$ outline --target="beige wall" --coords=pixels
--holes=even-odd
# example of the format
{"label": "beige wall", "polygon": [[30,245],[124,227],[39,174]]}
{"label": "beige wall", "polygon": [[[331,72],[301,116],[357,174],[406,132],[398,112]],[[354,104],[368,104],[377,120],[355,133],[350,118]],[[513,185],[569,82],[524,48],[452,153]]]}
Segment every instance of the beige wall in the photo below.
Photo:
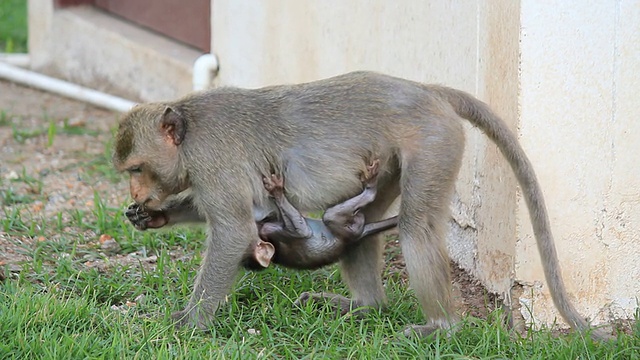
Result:
{"label": "beige wall", "polygon": [[[221,65],[216,84],[256,87],[273,84],[310,81],[354,70],[374,70],[419,81],[441,83],[471,92],[491,105],[519,135],[543,186],[567,286],[581,313],[601,321],[611,314],[603,310],[610,303],[616,317],[631,317],[637,305],[635,297],[640,293],[640,227],[632,221],[640,218],[640,181],[636,153],[640,153],[639,111],[633,97],[640,89],[640,0],[591,2],[587,8],[577,1],[427,1],[343,0],[311,1],[289,0],[246,1],[214,0],[212,7],[212,48]],[[481,133],[467,126],[467,150],[453,205],[453,218],[450,237],[450,252],[457,261],[478,276],[491,290],[508,292],[514,280],[524,285],[524,294],[520,299],[525,317],[532,311],[538,321],[549,324],[557,314],[549,299],[526,210],[517,192],[516,183],[500,152]]]}
{"label": "beige wall", "polygon": [[[583,7],[579,1],[548,1],[522,0],[521,106],[520,129],[521,139],[536,167],[547,201],[568,288],[581,311],[599,321],[612,316],[632,317],[640,293],[640,227],[637,221],[640,217],[640,142],[640,110],[636,104],[640,81],[640,1],[594,1]],[[517,253],[516,276],[537,289],[544,280],[538,259],[529,255],[536,251],[523,203],[519,213],[521,224]],[[538,320],[548,322],[555,313],[545,290],[525,295],[524,304],[535,298],[534,309]]]}

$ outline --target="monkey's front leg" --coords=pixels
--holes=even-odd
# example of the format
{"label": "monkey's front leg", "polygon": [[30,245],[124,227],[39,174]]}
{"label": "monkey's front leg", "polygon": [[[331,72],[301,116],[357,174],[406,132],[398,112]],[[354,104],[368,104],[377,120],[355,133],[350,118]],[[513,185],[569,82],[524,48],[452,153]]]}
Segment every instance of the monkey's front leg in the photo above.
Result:
{"label": "monkey's front leg", "polygon": [[234,283],[251,241],[258,238],[257,228],[253,219],[253,215],[250,200],[246,205],[246,209],[239,204],[237,199],[223,199],[208,200],[208,204],[215,204],[215,208],[206,209],[208,230],[206,245],[206,250],[203,255],[202,264],[195,280],[194,289],[188,304],[183,310],[173,313],[172,318],[177,321],[178,326],[187,325],[196,326],[201,329],[208,329],[213,323],[215,311],[230,292]]}

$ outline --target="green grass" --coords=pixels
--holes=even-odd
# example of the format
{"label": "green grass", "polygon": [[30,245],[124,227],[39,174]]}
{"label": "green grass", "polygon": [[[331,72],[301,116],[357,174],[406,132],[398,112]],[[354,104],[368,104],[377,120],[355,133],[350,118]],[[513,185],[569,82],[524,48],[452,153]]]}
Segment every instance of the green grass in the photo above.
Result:
{"label": "green grass", "polygon": [[0,52],[15,53],[22,53],[27,52],[28,29],[27,24],[27,0],[0,0]]}
{"label": "green grass", "polygon": [[10,124],[10,117],[8,113],[4,110],[0,110],[0,126],[6,126]]}
{"label": "green grass", "polygon": [[[62,214],[56,218],[31,221],[18,212],[9,212],[2,221],[3,231],[10,234],[44,238],[33,246],[26,246],[21,250],[32,259],[23,264],[22,271],[0,285],[0,359],[48,358],[130,358],[134,359],[203,358],[307,358],[398,359],[429,358],[588,359],[635,359],[640,355],[640,329],[635,329],[636,336],[620,336],[618,343],[597,344],[574,333],[556,338],[548,332],[531,332],[527,338],[514,340],[498,321],[467,318],[461,331],[451,338],[407,339],[397,335],[406,324],[419,323],[422,319],[414,297],[401,282],[399,275],[387,273],[385,279],[391,307],[385,311],[374,311],[362,319],[350,316],[335,319],[329,308],[319,303],[297,308],[292,303],[302,291],[332,290],[347,294],[336,266],[312,272],[291,271],[275,267],[259,273],[242,272],[228,303],[219,308],[216,325],[208,332],[174,329],[168,315],[186,304],[200,258],[204,233],[198,229],[179,228],[162,232],[138,232],[124,220],[120,209],[106,207],[96,193],[92,212],[74,212],[67,223],[62,222]],[[109,234],[121,245],[121,255],[135,252],[158,256],[154,267],[144,267],[136,263],[102,272],[86,263],[103,258],[96,240],[99,234]],[[172,260],[169,253],[176,250],[195,255],[181,261]],[[51,237],[65,228],[72,228],[73,232]],[[498,312],[489,319],[500,319]]]}
{"label": "green grass", "polygon": [[18,116],[12,116],[3,111],[0,114],[0,126],[10,126],[12,130],[12,136],[15,141],[20,144],[24,144],[29,139],[35,138],[46,135],[46,143],[47,147],[51,147],[56,139],[56,135],[61,134],[74,136],[75,135],[86,135],[96,137],[99,133],[99,131],[87,128],[83,126],[73,126],[69,124],[69,119],[63,119],[61,124],[54,119],[50,118],[46,113],[43,113],[43,118],[46,122],[46,126],[41,125],[34,127],[26,126],[22,123],[22,119]]}
{"label": "green grass", "polygon": [[[42,196],[42,187],[43,185],[41,179],[29,176],[23,168],[22,172],[14,179],[4,179],[0,178],[0,205],[5,206],[9,206],[19,204],[31,203]],[[22,194],[14,189],[14,183],[21,183],[27,186],[28,194]]]}

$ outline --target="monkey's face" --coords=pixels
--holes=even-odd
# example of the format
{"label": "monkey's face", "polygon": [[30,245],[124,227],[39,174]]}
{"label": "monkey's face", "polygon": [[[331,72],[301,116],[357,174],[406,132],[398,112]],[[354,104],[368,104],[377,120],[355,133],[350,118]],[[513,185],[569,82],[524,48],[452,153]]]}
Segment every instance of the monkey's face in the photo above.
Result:
{"label": "monkey's face", "polygon": [[118,171],[127,172],[130,177],[130,193],[135,202],[150,210],[158,210],[169,195],[180,193],[190,187],[186,171],[182,165],[180,153],[180,145],[184,136],[185,125],[182,118],[175,114],[170,107],[161,107],[156,104],[148,104],[137,106],[124,116],[119,126],[115,144],[115,152],[113,158],[114,165]]}
{"label": "monkey's face", "polygon": [[159,209],[161,205],[170,193],[172,189],[168,189],[161,183],[156,175],[150,170],[145,171],[144,169],[149,167],[149,163],[142,163],[139,165],[133,165],[128,171],[130,178],[130,193],[135,202],[142,205],[146,208],[153,209]]}

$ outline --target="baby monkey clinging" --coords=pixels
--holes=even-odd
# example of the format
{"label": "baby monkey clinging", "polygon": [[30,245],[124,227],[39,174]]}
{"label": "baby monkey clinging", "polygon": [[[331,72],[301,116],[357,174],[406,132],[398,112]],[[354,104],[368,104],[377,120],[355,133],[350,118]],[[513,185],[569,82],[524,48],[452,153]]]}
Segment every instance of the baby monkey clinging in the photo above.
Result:
{"label": "baby monkey clinging", "polygon": [[337,262],[347,247],[369,236],[397,226],[397,216],[365,225],[365,216],[359,211],[376,199],[379,160],[375,159],[369,164],[361,176],[364,190],[356,196],[327,209],[323,215],[322,220],[306,218],[286,199],[283,178],[274,174],[263,179],[265,187],[275,202],[280,216],[275,220],[266,220],[258,223],[259,240],[250,246],[242,263],[247,268],[257,270],[268,267],[271,261],[277,264],[296,269],[314,269]]}

